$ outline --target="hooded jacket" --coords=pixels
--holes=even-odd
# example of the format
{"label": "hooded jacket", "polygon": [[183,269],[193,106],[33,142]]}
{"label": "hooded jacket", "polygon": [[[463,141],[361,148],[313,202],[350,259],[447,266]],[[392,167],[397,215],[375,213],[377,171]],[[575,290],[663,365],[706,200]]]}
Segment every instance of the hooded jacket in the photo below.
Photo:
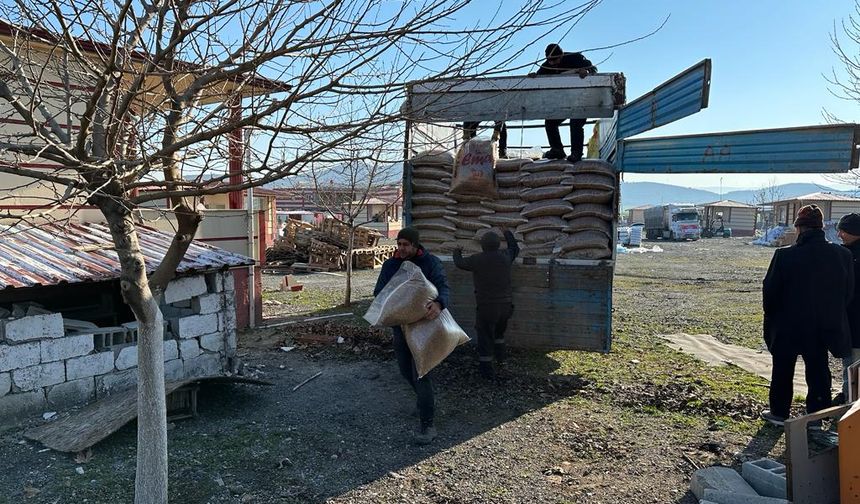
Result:
{"label": "hooded jacket", "polygon": [[[460,250],[455,250],[453,257],[455,264],[458,268],[472,272],[477,305],[512,303],[511,266],[520,251],[512,232],[506,230],[504,234],[507,244],[507,251],[499,250],[498,238],[494,243],[482,240],[483,252],[464,258]],[[489,232],[486,236],[493,236]]]}

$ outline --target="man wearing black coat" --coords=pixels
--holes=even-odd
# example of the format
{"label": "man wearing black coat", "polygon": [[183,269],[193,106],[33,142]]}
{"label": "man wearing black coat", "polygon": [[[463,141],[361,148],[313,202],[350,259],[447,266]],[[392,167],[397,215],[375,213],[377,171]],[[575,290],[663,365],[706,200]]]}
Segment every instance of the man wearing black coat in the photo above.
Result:
{"label": "man wearing black coat", "polygon": [[775,251],[763,284],[764,340],[772,356],[773,367],[769,395],[770,410],[762,411],[762,418],[780,427],[789,416],[793,390],[793,380],[796,361],[799,355],[805,362],[808,391],[806,399],[806,412],[811,413],[831,406],[831,378],[828,362],[828,350],[839,359],[850,354],[850,335],[846,309],[854,293],[854,272],[852,254],[843,247],[826,241],[823,229],[823,214],[817,205],[808,205],[800,208],[794,223],[798,236],[795,244]]}
{"label": "man wearing black coat", "polygon": [[[597,73],[597,68],[589,60],[580,53],[564,52],[558,44],[549,44],[545,50],[546,60],[534,75],[554,75],[574,71],[582,78]],[[545,153],[543,157],[549,159],[565,159],[565,153],[560,134],[559,127],[564,120],[545,120],[545,129],[550,146],[550,150]],[[573,163],[583,159],[584,129],[587,119],[581,118],[571,118],[570,126],[571,155],[566,158]]]}
{"label": "man wearing black coat", "polygon": [[849,250],[853,256],[854,272],[854,296],[847,308],[847,314],[851,335],[852,350],[850,355],[843,358],[843,375],[842,392],[834,398],[834,403],[842,404],[848,400],[848,381],[847,368],[852,364],[860,359],[860,291],[860,264],[857,263],[860,259],[860,214],[851,213],[843,216],[839,221],[837,225],[838,236],[842,241],[843,246]]}
{"label": "man wearing black coat", "polygon": [[503,230],[507,245],[506,251],[500,251],[500,237],[494,232],[486,232],[481,239],[482,252],[465,258],[462,255],[462,248],[455,249],[453,259],[458,268],[472,272],[476,299],[476,326],[479,360],[479,370],[482,376],[489,379],[494,378],[493,359],[500,361],[504,359],[506,353],[504,337],[508,321],[513,312],[512,295],[511,266],[518,254],[519,248],[516,240],[511,231]]}

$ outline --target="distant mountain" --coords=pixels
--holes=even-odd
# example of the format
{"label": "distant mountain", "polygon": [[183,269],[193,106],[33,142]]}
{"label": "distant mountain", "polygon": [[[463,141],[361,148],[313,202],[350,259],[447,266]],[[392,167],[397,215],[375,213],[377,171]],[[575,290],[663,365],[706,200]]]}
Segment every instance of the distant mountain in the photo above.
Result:
{"label": "distant mountain", "polygon": [[[623,209],[644,205],[655,205],[667,203],[707,203],[727,199],[744,203],[754,204],[756,190],[735,190],[723,193],[721,199],[719,193],[707,190],[650,182],[621,182],[621,204]],[[776,191],[783,198],[790,198],[816,192],[828,192],[855,195],[816,184],[808,183],[791,183],[777,186]]]}

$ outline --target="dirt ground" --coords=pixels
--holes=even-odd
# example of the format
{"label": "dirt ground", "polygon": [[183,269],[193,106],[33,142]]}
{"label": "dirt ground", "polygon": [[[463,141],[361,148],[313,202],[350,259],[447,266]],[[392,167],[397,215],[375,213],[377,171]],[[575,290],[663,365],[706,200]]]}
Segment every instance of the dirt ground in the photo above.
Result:
{"label": "dirt ground", "polygon": [[[766,403],[766,381],[734,367],[709,367],[664,345],[655,335],[678,331],[711,333],[721,340],[759,348],[761,322],[760,285],[773,249],[750,246],[740,239],[713,239],[682,243],[661,243],[664,253],[619,255],[614,286],[613,344],[611,353],[513,351],[495,383],[479,378],[472,346],[461,347],[432,373],[437,395],[438,441],[424,448],[412,444],[412,432],[417,426],[413,393],[398,375],[386,331],[369,329],[357,316],[250,331],[239,339],[246,374],[274,382],[272,387],[214,385],[201,390],[199,418],[170,424],[170,501],[188,503],[696,503],[688,488],[690,474],[698,467],[716,464],[734,465],[763,456],[783,457],[782,431],[765,425],[756,417]],[[0,439],[0,502],[132,502],[136,430],[132,424],[93,448],[89,461],[50,451],[21,437],[24,425],[7,426]],[[342,301],[343,276],[314,274],[295,276],[305,287],[301,293],[279,293],[279,276],[265,279],[266,316],[278,321],[347,311],[334,306]],[[354,311],[360,315],[366,307],[378,272],[357,272]],[[342,343],[310,344],[309,340],[338,338]],[[322,374],[297,389],[293,387],[318,373]],[[278,348],[285,345],[297,347],[287,353]]]}

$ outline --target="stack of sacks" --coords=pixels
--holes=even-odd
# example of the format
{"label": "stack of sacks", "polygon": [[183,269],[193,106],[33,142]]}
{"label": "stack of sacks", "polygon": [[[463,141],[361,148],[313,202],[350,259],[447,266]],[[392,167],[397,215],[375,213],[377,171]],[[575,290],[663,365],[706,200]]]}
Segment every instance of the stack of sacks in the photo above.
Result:
{"label": "stack of sacks", "polygon": [[523,235],[524,247],[523,256],[548,257],[552,255],[556,242],[563,237],[567,222],[561,217],[574,209],[572,204],[563,199],[572,191],[571,178],[564,170],[572,164],[565,161],[536,161],[522,167],[523,175],[521,179],[520,198],[525,204],[520,212],[526,222],[518,226],[517,231]]}
{"label": "stack of sacks", "polygon": [[412,166],[412,189],[413,193],[411,214],[412,218],[411,225],[419,229],[421,236],[421,242],[429,251],[439,251],[444,243],[450,241],[456,228],[443,217],[457,215],[447,207],[457,202],[444,194],[449,190],[454,164],[454,157],[448,151],[429,151],[417,155],[411,160]]}
{"label": "stack of sacks", "polygon": [[614,215],[616,172],[611,164],[598,160],[584,160],[565,168],[565,174],[570,177],[573,189],[563,200],[572,204],[573,209],[562,216],[568,221],[564,231],[568,234],[556,243],[553,254],[562,258],[599,259],[611,257],[612,222]]}

